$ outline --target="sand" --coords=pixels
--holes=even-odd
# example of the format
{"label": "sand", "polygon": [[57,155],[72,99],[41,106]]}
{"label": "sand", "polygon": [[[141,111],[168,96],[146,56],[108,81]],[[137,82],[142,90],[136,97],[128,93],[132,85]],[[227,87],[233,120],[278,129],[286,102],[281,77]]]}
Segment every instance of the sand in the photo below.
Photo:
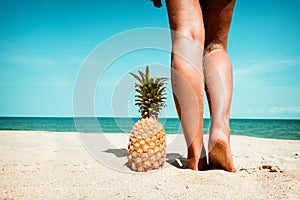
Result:
{"label": "sand", "polygon": [[[104,146],[97,148],[95,144],[82,143],[82,138],[76,133],[65,133],[30,131],[0,131],[0,199],[208,199],[300,199],[300,141],[265,139],[240,136],[231,136],[231,143],[234,162],[237,169],[237,173],[231,173],[220,170],[211,170],[198,172],[180,168],[179,163],[173,160],[179,156],[180,162],[184,164],[184,139],[180,136],[168,135],[169,146],[166,165],[162,169],[147,173],[133,173],[126,166],[126,147],[128,135],[122,134],[104,134],[114,148]],[[99,155],[90,154],[94,152],[100,151]],[[88,145],[88,150],[84,147]]]}

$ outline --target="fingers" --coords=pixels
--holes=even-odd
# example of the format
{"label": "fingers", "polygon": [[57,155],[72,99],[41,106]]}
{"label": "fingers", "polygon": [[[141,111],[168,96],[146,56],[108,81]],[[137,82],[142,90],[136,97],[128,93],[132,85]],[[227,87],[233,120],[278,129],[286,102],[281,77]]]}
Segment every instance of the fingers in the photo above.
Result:
{"label": "fingers", "polygon": [[162,6],[161,0],[151,0],[153,3],[155,7],[159,8],[163,7]]}

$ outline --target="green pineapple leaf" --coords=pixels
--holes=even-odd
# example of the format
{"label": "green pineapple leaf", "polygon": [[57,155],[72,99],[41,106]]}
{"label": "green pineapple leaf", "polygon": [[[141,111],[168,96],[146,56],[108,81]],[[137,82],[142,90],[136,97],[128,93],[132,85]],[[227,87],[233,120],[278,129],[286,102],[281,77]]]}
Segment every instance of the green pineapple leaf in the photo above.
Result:
{"label": "green pineapple leaf", "polygon": [[155,116],[156,118],[161,109],[165,107],[166,105],[166,96],[165,98],[166,93],[166,89],[165,85],[167,80],[169,80],[168,78],[164,78],[156,77],[154,78],[150,76],[150,70],[149,66],[146,66],[145,73],[141,72],[143,71],[138,70],[138,72],[140,76],[135,75],[137,74],[130,73],[138,82],[139,83],[135,83],[135,90],[137,93],[137,95],[135,95],[135,105],[139,106],[139,111],[141,114],[143,118],[148,117]]}
{"label": "green pineapple leaf", "polygon": [[150,83],[149,82],[150,76],[149,66],[147,66],[146,69],[146,84]]}
{"label": "green pineapple leaf", "polygon": [[146,84],[146,77],[144,73],[139,70],[138,71],[142,79],[143,83],[143,85]]}
{"label": "green pineapple leaf", "polygon": [[143,85],[144,83],[138,76],[130,72],[131,75],[136,79]]}

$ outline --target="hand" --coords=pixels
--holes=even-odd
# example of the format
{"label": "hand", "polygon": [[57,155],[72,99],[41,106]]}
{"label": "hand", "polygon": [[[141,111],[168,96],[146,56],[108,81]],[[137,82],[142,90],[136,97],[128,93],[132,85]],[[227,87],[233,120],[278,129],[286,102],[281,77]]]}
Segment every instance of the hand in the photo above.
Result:
{"label": "hand", "polygon": [[150,0],[152,1],[154,6],[158,8],[161,8],[162,6],[161,0]]}

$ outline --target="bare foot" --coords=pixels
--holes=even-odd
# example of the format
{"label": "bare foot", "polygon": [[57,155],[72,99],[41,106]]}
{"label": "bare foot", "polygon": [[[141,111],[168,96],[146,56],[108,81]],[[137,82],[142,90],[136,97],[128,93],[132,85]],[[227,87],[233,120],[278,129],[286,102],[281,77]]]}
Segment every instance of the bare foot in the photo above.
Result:
{"label": "bare foot", "polygon": [[207,161],[206,152],[204,148],[202,148],[201,156],[191,157],[187,159],[187,168],[190,169],[198,171],[198,170],[202,171],[200,170],[206,170],[208,168]]}
{"label": "bare foot", "polygon": [[188,158],[187,161],[187,168],[193,170],[198,171],[198,167],[199,157],[190,157],[192,158]]}
{"label": "bare foot", "polygon": [[201,158],[199,159],[198,168],[199,171],[203,171],[208,169],[207,159],[206,155],[204,158]]}
{"label": "bare foot", "polygon": [[207,160],[206,151],[203,145],[202,147],[201,156],[199,160],[198,166],[198,170],[207,170],[208,168]]}
{"label": "bare foot", "polygon": [[223,169],[230,172],[236,172],[236,170],[233,163],[232,156],[229,144],[228,139],[222,138],[215,139],[217,140],[210,139],[209,144],[209,150],[210,148],[209,157],[209,167],[215,169]]}
{"label": "bare foot", "polygon": [[187,168],[192,170],[199,171],[207,170],[208,168],[207,159],[206,157],[198,159],[200,158],[197,157],[194,157],[187,159]]}

